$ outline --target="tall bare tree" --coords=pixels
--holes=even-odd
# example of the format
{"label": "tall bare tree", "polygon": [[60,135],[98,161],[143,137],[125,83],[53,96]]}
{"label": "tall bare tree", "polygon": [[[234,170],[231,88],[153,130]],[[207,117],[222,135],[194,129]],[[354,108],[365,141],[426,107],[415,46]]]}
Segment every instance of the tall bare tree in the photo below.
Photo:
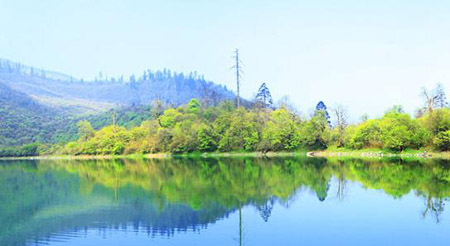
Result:
{"label": "tall bare tree", "polygon": [[161,115],[162,115],[166,107],[163,102],[164,101],[158,100],[160,99],[156,99],[151,102],[150,115],[152,119],[156,119]]}
{"label": "tall bare tree", "polygon": [[438,83],[433,91],[430,91],[425,88],[422,88],[422,93],[421,93],[424,98],[425,102],[425,110],[430,114],[432,114],[434,109],[437,108],[443,108],[447,106],[446,96],[444,88],[442,84]]}
{"label": "tall bare tree", "polygon": [[335,126],[338,130],[339,136],[338,143],[339,147],[343,147],[344,145],[344,138],[345,130],[348,124],[348,115],[347,110],[344,106],[340,105],[338,105],[331,109],[335,117]]}
{"label": "tall bare tree", "polygon": [[235,53],[233,57],[235,60],[235,65],[231,68],[234,68],[236,72],[236,79],[237,93],[236,102],[238,109],[240,106],[240,80],[241,82],[243,71],[242,73],[242,68],[241,64],[242,62],[239,58],[239,50],[237,49],[235,49]]}

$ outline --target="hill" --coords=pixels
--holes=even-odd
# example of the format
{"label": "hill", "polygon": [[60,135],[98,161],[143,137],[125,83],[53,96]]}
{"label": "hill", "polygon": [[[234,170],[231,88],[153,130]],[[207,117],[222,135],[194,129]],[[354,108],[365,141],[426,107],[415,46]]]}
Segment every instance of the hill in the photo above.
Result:
{"label": "hill", "polygon": [[177,106],[187,103],[192,98],[204,99],[209,104],[215,104],[220,101],[235,98],[234,94],[224,86],[215,84],[194,73],[187,75],[180,73],[173,73],[169,70],[157,71],[145,70],[140,76],[132,75],[127,79],[121,78],[108,78],[101,76],[93,81],[86,81],[59,73],[39,69],[6,60],[0,60],[0,83],[7,85],[17,91],[25,94],[42,104],[55,108],[61,109],[71,114],[80,114],[104,111],[117,106],[147,105],[155,99]]}
{"label": "hill", "polygon": [[93,81],[85,81],[60,73],[35,68],[6,60],[0,58],[0,146],[11,146],[34,142],[66,142],[76,137],[76,122],[82,119],[88,119],[96,129],[100,128],[111,123],[111,109],[118,114],[118,124],[126,127],[139,125],[142,120],[149,118],[149,104],[156,99],[167,105],[178,106],[186,103],[193,98],[198,98],[206,105],[215,105],[224,100],[234,99],[235,95],[224,86],[215,84],[194,73],[187,75],[180,73],[173,73],[169,70],[157,71],[146,70],[139,76],[131,75],[126,81],[123,77],[117,78],[102,78],[101,76]]}
{"label": "hill", "polygon": [[68,117],[54,109],[45,106],[40,104],[25,94],[14,90],[0,82],[0,146],[8,146],[52,139],[55,133],[64,127]]}

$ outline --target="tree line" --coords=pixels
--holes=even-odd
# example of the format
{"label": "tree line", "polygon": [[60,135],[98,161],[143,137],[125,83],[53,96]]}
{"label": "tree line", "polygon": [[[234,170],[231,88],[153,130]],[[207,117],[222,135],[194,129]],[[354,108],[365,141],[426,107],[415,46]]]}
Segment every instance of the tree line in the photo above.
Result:
{"label": "tree line", "polygon": [[[425,108],[414,118],[404,112],[401,106],[394,106],[378,119],[365,119],[359,124],[348,124],[347,116],[344,107],[335,107],[329,111],[323,101],[319,102],[313,115],[308,119],[302,117],[285,103],[274,109],[268,87],[264,83],[258,91],[253,108],[236,107],[229,101],[216,106],[205,107],[196,99],[192,99],[187,105],[176,108],[165,108],[160,104],[151,108],[152,120],[144,121],[140,126],[129,129],[113,125],[95,132],[87,121],[79,122],[79,140],[66,145],[61,151],[67,154],[120,154],[168,152],[175,153],[203,152],[258,151],[264,152],[275,151],[294,151],[304,149],[323,149],[335,147],[343,147],[351,149],[377,148],[395,151],[402,151],[406,149],[425,149],[441,151],[450,151],[450,111],[445,100],[445,94],[440,84],[433,92],[423,91],[426,103]],[[335,123],[331,122],[330,112],[335,116]]]}
{"label": "tree line", "polygon": [[[450,113],[443,88],[440,84],[432,91],[423,90],[425,105],[413,118],[397,105],[386,111],[382,117],[373,119],[364,118],[358,124],[349,124],[345,108],[340,106],[329,109],[322,101],[318,103],[314,112],[309,118],[302,117],[292,106],[285,102],[275,107],[267,86],[263,84],[257,94],[252,107],[236,107],[232,101],[225,101],[215,106],[205,106],[198,99],[193,99],[186,105],[174,108],[165,106],[161,101],[155,101],[150,109],[150,119],[142,122],[139,126],[127,128],[117,125],[113,117],[112,124],[95,131],[88,120],[78,122],[78,140],[62,145],[41,145],[37,148],[32,148],[37,154],[104,155],[115,155],[141,153],[161,153],[226,152],[257,151],[264,152],[310,150],[333,148],[361,149],[366,148],[383,149],[393,151],[403,151],[408,149],[419,150],[450,151]],[[14,150],[9,152],[0,150],[1,156],[15,156]],[[24,152],[29,155],[29,145]],[[334,121],[330,121],[333,115]]]}

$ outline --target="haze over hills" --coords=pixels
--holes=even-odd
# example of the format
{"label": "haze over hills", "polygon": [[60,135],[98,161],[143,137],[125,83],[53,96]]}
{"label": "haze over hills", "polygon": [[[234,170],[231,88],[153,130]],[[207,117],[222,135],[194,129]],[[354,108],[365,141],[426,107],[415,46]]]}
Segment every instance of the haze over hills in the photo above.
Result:
{"label": "haze over hills", "polygon": [[216,104],[221,101],[235,98],[235,94],[224,86],[215,84],[194,73],[187,75],[180,73],[174,73],[167,69],[160,71],[145,70],[141,75],[133,75],[128,78],[108,78],[101,75],[93,81],[85,81],[81,79],[77,79],[65,74],[36,68],[7,60],[0,59],[0,117],[0,145],[4,146],[28,143],[35,141],[54,141],[61,132],[68,132],[67,127],[73,126],[75,121],[84,118],[89,118],[94,121],[98,118],[105,123],[93,124],[98,128],[105,124],[106,112],[114,108],[125,114],[129,111],[137,113],[128,117],[131,121],[135,118],[143,119],[147,118],[141,115],[144,107],[157,99],[168,105],[177,106],[187,103],[191,98],[198,98],[206,104]]}
{"label": "haze over hills", "polygon": [[187,75],[180,73],[173,73],[169,70],[157,71],[146,70],[140,75],[132,75],[128,78],[108,78],[101,75],[94,81],[85,81],[63,74],[39,69],[2,59],[0,63],[0,83],[4,84],[17,91],[24,93],[39,102],[45,105],[78,113],[84,113],[92,111],[99,111],[118,106],[145,105],[156,99],[175,106],[183,104],[194,98],[207,98],[210,103],[216,103],[222,100],[235,98],[234,94],[225,87],[206,80],[195,73]]}

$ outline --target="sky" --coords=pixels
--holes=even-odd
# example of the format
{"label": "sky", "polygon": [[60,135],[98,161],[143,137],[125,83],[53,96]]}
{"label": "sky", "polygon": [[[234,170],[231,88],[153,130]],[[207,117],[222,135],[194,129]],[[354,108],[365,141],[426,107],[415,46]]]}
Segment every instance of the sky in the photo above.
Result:
{"label": "sky", "polygon": [[442,83],[450,95],[450,1],[386,0],[369,1],[365,0],[317,0],[313,1],[289,0],[270,1],[262,0],[141,0],[118,1],[110,0],[0,0],[0,57],[41,68],[65,73],[79,78],[92,79],[100,72],[109,76],[141,74],[144,69],[158,69],[167,68],[177,72],[196,71],[207,79],[224,85],[235,91],[235,87],[232,55],[235,48],[239,48],[244,74],[241,89],[244,97],[251,100],[261,83],[265,82],[271,91],[275,101],[287,95],[306,117],[310,114],[318,101],[323,100],[328,107],[343,105],[354,120],[366,113],[371,117],[378,117],[392,105],[401,104],[410,113],[423,105],[423,98],[419,95],[422,87],[432,89],[436,83]]}

